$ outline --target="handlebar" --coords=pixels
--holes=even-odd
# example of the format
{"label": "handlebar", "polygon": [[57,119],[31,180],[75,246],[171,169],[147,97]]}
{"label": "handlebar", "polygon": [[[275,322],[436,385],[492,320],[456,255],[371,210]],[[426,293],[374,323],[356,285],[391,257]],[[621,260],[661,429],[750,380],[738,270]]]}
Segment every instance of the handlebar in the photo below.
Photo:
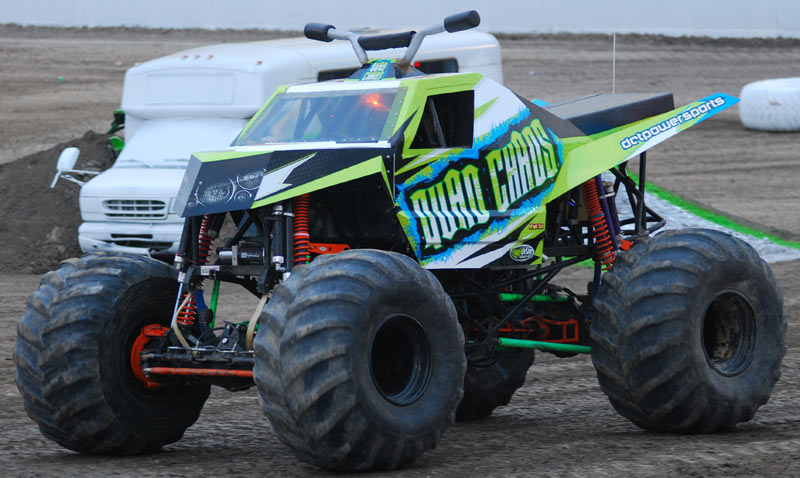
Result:
{"label": "handlebar", "polygon": [[328,36],[328,31],[335,28],[333,25],[316,23],[307,23],[304,28],[304,36],[309,39],[325,42],[330,42],[334,40]]}
{"label": "handlebar", "polygon": [[471,10],[446,17],[443,22],[444,28],[447,32],[452,33],[469,29],[476,27],[480,24],[480,17],[477,11]]}
{"label": "handlebar", "polygon": [[365,50],[379,50],[395,48],[408,47],[410,44],[416,32],[414,31],[407,31],[404,32],[363,37],[359,37],[358,42]]}
{"label": "handlebar", "polygon": [[366,64],[368,60],[366,50],[381,50],[385,49],[407,47],[404,56],[398,60],[397,65],[402,70],[407,69],[425,37],[429,35],[436,34],[446,31],[452,33],[477,27],[480,23],[480,17],[477,11],[471,10],[446,17],[442,23],[427,27],[417,32],[412,31],[374,36],[361,37],[352,32],[337,30],[333,25],[317,23],[308,23],[304,29],[304,35],[310,39],[325,42],[329,42],[335,39],[345,40],[349,41],[362,64]]}

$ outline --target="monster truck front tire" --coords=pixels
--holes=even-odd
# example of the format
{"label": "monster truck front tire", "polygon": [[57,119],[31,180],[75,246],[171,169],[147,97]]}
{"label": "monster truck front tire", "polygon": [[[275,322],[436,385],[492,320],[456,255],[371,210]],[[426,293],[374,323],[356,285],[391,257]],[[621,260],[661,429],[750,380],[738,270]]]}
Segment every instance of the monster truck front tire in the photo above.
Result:
{"label": "monster truck front tire", "polygon": [[425,451],[436,446],[445,428],[454,422],[455,411],[461,398],[465,367],[464,339],[454,306],[435,277],[405,255],[373,250],[355,250],[316,258],[311,264],[294,268],[289,279],[276,287],[261,317],[259,331],[255,341],[256,360],[254,375],[263,409],[279,439],[289,446],[299,459],[324,468],[343,470],[393,469],[411,463]]}
{"label": "monster truck front tire", "polygon": [[785,350],[786,319],[782,307],[782,295],[769,267],[748,244],[722,232],[698,229],[668,231],[657,236],[639,241],[630,251],[620,254],[613,268],[605,274],[593,302],[594,310],[591,323],[592,357],[602,389],[618,412],[639,426],[653,431],[683,433],[705,433],[731,429],[738,423],[750,420],[758,407],[766,403],[780,374],[780,366]]}
{"label": "monster truck front tire", "polygon": [[98,253],[62,262],[58,269],[45,275],[38,290],[29,295],[26,310],[19,324],[15,351],[16,379],[27,413],[38,425],[43,434],[66,448],[82,453],[128,455],[152,451],[180,439],[186,429],[196,421],[210,390],[208,385],[191,386],[173,385],[150,391],[134,376],[131,363],[131,347],[145,324],[169,325],[177,293],[176,271],[165,264],[148,258]]}

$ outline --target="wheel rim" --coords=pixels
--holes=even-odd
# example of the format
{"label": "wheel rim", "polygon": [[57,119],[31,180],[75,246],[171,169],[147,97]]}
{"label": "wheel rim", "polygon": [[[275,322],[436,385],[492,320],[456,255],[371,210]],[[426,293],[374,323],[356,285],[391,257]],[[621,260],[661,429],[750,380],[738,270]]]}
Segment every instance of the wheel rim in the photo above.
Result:
{"label": "wheel rim", "polygon": [[153,337],[157,337],[163,335],[164,327],[157,323],[152,323],[142,328],[138,336],[136,336],[130,349],[130,354],[131,370],[135,378],[144,385],[145,389],[150,390],[155,390],[162,386],[163,384],[149,379],[143,372],[141,354],[147,344],[151,341]]}
{"label": "wheel rim", "polygon": [[708,363],[714,371],[724,376],[733,376],[741,373],[751,364],[756,337],[755,313],[746,298],[736,291],[724,291],[717,295],[708,306],[704,315],[702,335],[704,349]]}
{"label": "wheel rim", "polygon": [[370,345],[370,371],[374,385],[384,398],[393,404],[403,406],[412,404],[422,396],[430,380],[432,365],[431,347],[425,330],[417,320],[407,315],[394,315],[385,319],[376,331]]}

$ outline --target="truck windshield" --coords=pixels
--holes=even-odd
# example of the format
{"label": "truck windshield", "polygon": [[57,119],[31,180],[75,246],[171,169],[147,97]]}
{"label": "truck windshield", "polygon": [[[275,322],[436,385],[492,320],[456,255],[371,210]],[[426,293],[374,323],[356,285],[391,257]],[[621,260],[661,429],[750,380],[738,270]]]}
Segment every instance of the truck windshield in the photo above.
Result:
{"label": "truck windshield", "polygon": [[284,93],[274,99],[268,107],[259,114],[234,142],[232,146],[241,146],[280,143],[330,141],[349,143],[354,142],[374,142],[388,139],[392,132],[392,128],[396,114],[391,114],[398,93],[398,89],[382,89],[367,91],[335,91],[292,93]]}

